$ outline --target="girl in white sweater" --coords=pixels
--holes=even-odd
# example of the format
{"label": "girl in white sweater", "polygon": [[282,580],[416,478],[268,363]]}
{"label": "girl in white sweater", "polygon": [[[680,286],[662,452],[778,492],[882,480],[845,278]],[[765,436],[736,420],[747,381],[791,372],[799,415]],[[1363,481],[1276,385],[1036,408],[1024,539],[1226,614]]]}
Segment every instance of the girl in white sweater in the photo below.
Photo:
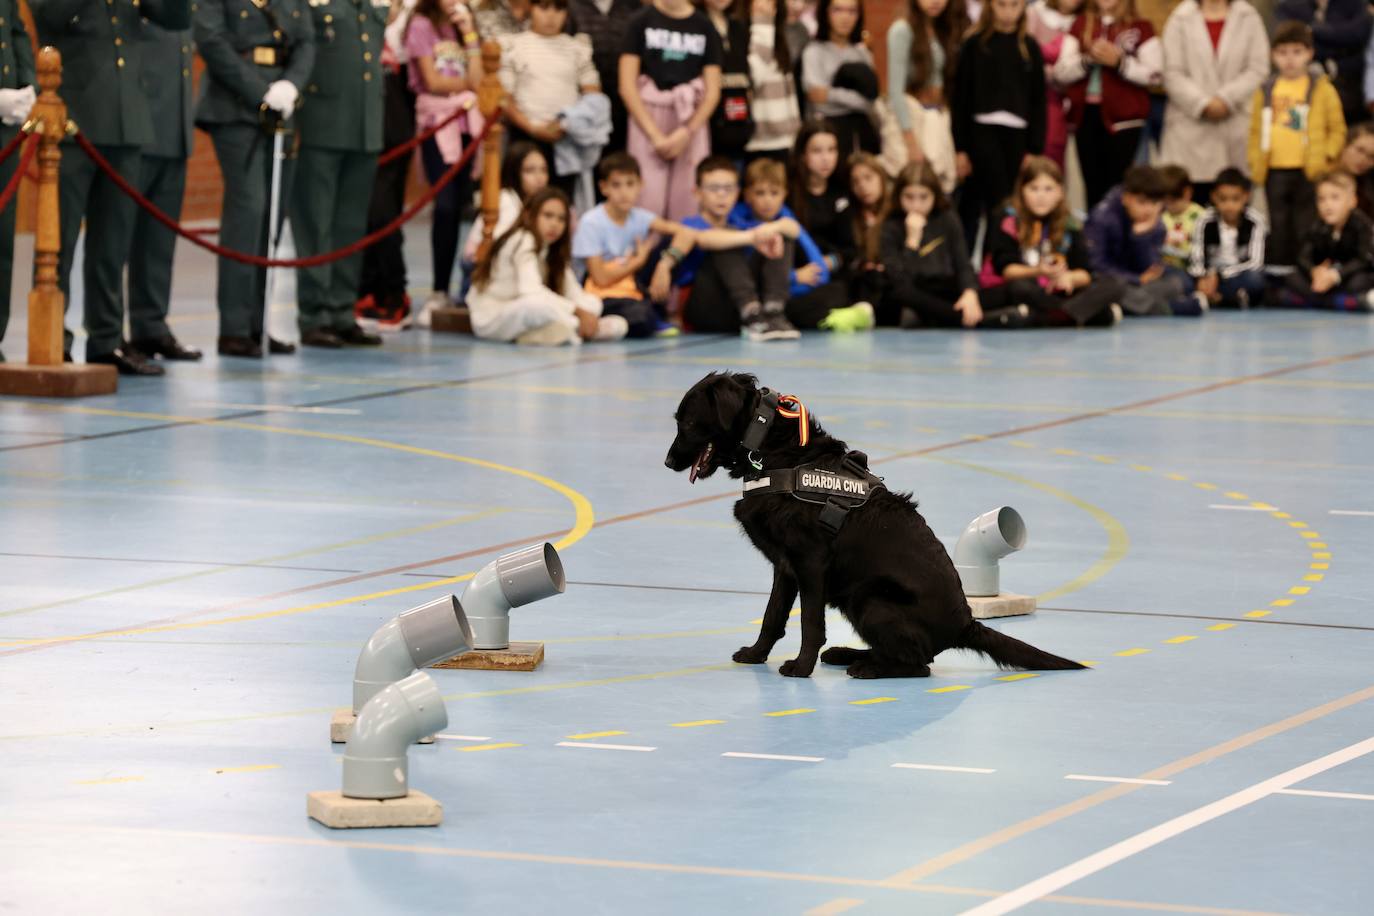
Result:
{"label": "girl in white sweater", "polygon": [[580,343],[584,340],[621,340],[628,332],[628,322],[621,316],[602,316],[602,300],[583,290],[572,272],[568,198],[558,189],[547,187],[529,197],[518,221],[494,242],[489,257],[477,266],[467,301],[474,333],[480,338],[546,346]]}

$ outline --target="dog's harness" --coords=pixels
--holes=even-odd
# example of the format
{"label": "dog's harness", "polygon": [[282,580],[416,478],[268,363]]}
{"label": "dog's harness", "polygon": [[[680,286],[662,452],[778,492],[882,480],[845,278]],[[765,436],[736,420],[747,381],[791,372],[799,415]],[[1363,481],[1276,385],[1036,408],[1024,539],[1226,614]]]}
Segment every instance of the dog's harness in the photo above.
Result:
{"label": "dog's harness", "polygon": [[746,478],[743,484],[743,497],[789,493],[799,500],[821,505],[819,523],[833,535],[838,533],[850,511],[862,507],[876,491],[886,488],[883,479],[869,472],[866,453],[851,450],[843,457],[839,471],[809,466],[763,471],[762,465],[755,456],[777,416],[800,421],[799,440],[802,445],[809,443],[809,415],[804,405],[793,396],[779,395],[765,388],[759,391],[749,424],[741,441],[757,473]]}

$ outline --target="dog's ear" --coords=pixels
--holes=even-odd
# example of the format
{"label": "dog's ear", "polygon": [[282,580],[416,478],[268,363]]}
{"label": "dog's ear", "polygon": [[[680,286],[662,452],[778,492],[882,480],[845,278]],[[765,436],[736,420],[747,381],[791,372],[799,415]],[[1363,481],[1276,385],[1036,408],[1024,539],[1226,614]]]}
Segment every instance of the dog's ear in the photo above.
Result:
{"label": "dog's ear", "polygon": [[716,403],[717,417],[721,430],[730,431],[737,422],[756,386],[753,376],[736,373],[719,375],[711,388]]}

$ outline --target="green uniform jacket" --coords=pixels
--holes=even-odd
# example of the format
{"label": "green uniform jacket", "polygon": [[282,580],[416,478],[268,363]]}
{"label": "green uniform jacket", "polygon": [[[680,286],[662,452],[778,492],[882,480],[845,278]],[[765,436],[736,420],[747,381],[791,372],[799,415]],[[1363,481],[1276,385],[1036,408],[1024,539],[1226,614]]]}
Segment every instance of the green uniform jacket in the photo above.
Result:
{"label": "green uniform jacket", "polygon": [[34,57],[30,39],[18,8],[18,0],[0,0],[0,88],[13,89],[35,84],[36,77]]}
{"label": "green uniform jacket", "polygon": [[70,117],[93,144],[109,146],[145,146],[153,141],[152,119],[145,93],[141,62],[143,21],[144,17],[172,30],[190,27],[190,0],[37,0],[29,0],[41,44],[54,46],[62,55],[63,71],[61,91]]}
{"label": "green uniform jacket", "polygon": [[383,86],[381,56],[389,6],[388,0],[310,0],[318,52],[302,104],[295,118],[303,146],[354,152],[380,152],[382,148]]}
{"label": "green uniform jacket", "polygon": [[143,84],[153,123],[154,141],[143,149],[145,155],[166,158],[189,158],[193,145],[193,92],[192,71],[193,51],[191,30],[170,31],[146,20],[143,27],[142,56]]}
{"label": "green uniform jacket", "polygon": [[[261,101],[271,82],[284,79],[292,83],[304,95],[306,83],[315,61],[316,47],[305,0],[266,0],[265,10],[257,8],[250,0],[195,0],[194,33],[197,48],[206,65],[206,75],[195,115],[195,124],[202,126],[242,122],[258,124]],[[289,45],[289,59],[285,66],[258,65],[252,62],[252,48],[280,46]],[[274,19],[284,33],[280,39],[274,37]]]}

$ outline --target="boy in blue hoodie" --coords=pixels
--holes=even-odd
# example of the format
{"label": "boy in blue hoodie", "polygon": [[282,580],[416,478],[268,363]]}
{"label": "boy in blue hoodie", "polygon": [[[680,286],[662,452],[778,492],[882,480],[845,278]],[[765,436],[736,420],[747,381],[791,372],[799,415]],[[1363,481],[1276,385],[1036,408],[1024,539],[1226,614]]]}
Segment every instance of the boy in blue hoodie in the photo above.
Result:
{"label": "boy in blue hoodie", "polygon": [[1127,291],[1121,302],[1124,312],[1136,315],[1199,315],[1203,310],[1198,299],[1192,298],[1193,284],[1187,272],[1164,264],[1162,254],[1166,231],[1161,218],[1165,194],[1165,184],[1158,171],[1148,166],[1135,166],[1127,170],[1122,184],[1110,192],[1091,212],[1085,231],[1093,276],[1112,277],[1126,284]]}

